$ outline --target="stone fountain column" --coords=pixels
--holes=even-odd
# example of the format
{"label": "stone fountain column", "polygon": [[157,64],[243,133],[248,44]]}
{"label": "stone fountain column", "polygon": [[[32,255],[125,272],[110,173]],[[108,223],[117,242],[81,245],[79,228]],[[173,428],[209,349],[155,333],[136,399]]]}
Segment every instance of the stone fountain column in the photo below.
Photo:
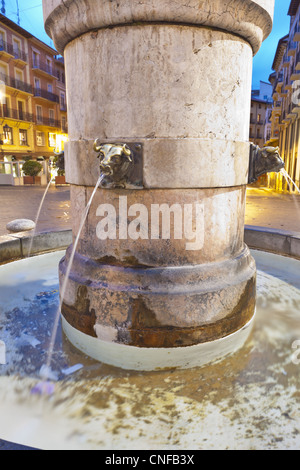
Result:
{"label": "stone fountain column", "polygon": [[[67,336],[80,349],[99,360],[122,367],[145,370],[163,367],[189,367],[207,362],[240,347],[248,336],[255,312],[256,284],[255,264],[244,241],[245,198],[249,161],[249,125],[251,94],[252,59],[271,30],[274,0],[207,0],[203,1],[145,0],[44,0],[45,27],[59,52],[65,56],[68,102],[69,142],[66,149],[66,177],[71,186],[71,199],[74,240],[78,232],[81,216],[100,175],[99,153],[93,147],[96,138],[99,145],[116,144],[129,147],[134,168],[125,184],[100,187],[97,191],[81,235],[62,306],[63,324]],[[71,247],[60,265],[60,277],[63,282]]]}

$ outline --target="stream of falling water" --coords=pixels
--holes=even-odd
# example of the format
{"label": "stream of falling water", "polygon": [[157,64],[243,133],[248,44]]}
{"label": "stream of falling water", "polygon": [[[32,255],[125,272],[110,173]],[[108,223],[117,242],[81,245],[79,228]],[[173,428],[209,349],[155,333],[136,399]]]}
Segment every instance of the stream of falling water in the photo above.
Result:
{"label": "stream of falling water", "polygon": [[35,226],[34,230],[31,235],[30,243],[27,257],[29,258],[31,255],[32,247],[34,238],[36,233],[37,225],[40,215],[43,204],[49,189],[51,184],[54,180],[55,177],[52,177],[49,182],[45,190],[44,194],[40,203],[39,207],[35,220]]}
{"label": "stream of falling water", "polygon": [[299,188],[290,176],[285,169],[283,169],[279,172],[283,175],[287,182],[289,187],[291,187],[291,183],[293,185],[299,194],[300,194],[300,190]]}
{"label": "stream of falling water", "polygon": [[40,374],[43,381],[35,388],[35,392],[40,393],[52,394],[53,388],[48,382],[51,377],[51,364],[54,350],[54,346],[57,334],[61,312],[62,304],[66,290],[71,270],[77,247],[80,237],[82,231],[91,206],[92,202],[97,191],[105,175],[100,175],[92,194],[90,198],[83,214],[77,235],[74,243],[72,249],[66,272],[63,284],[60,293],[60,300],[58,309],[55,318],[50,344],[47,355],[47,359],[46,364],[42,366]]}
{"label": "stream of falling water", "polygon": [[[290,176],[285,169],[282,169],[280,172],[283,176],[285,179],[287,183],[289,188],[292,189],[291,186],[292,185],[293,185],[300,195],[300,190],[299,188]],[[297,197],[294,193],[292,193],[293,201],[294,202],[297,213],[300,222],[300,208],[299,201]]]}

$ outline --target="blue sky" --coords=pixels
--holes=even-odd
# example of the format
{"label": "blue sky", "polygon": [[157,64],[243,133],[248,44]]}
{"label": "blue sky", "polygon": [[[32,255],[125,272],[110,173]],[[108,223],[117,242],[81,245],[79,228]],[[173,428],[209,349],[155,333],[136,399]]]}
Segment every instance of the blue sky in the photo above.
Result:
{"label": "blue sky", "polygon": [[[275,0],[275,11],[273,31],[267,40],[263,44],[260,51],[254,58],[253,79],[253,88],[259,87],[260,80],[267,81],[269,76],[272,71],[272,64],[279,39],[288,33],[290,17],[287,16],[290,0]],[[53,43],[49,37],[45,34],[43,23],[42,4],[42,0],[5,0],[6,10],[6,16],[16,22],[18,21],[17,10],[17,4],[19,5],[20,17],[20,25],[47,44],[53,47]],[[0,8],[2,1],[0,0]]]}

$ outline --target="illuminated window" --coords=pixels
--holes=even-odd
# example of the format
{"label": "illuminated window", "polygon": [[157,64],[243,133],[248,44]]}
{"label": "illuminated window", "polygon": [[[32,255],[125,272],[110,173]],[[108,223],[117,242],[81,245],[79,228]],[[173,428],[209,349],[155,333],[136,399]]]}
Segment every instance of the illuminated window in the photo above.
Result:
{"label": "illuminated window", "polygon": [[3,143],[6,145],[13,145],[13,129],[7,125],[6,124],[3,128]]}
{"label": "illuminated window", "polygon": [[20,146],[28,146],[27,134],[27,130],[21,129],[19,129],[19,138]]}
{"label": "illuminated window", "polygon": [[38,131],[37,131],[36,136],[36,142],[37,146],[45,146],[45,137],[44,132]]}
{"label": "illuminated window", "polygon": [[49,133],[49,147],[57,148],[56,147],[56,134],[54,133]]}

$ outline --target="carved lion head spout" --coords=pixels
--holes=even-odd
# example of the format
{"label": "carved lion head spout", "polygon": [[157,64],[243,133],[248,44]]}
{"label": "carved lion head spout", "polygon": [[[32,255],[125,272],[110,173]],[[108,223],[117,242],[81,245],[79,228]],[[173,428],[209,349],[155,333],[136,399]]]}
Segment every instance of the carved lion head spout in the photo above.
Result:
{"label": "carved lion head spout", "polygon": [[250,150],[249,173],[249,183],[255,182],[262,175],[271,172],[278,172],[284,168],[285,166],[284,162],[280,156],[279,151],[280,151],[279,147],[265,147],[261,149],[257,146],[251,143]]}
{"label": "carved lion head spout", "polygon": [[100,160],[100,172],[103,177],[102,186],[109,187],[126,187],[127,179],[131,166],[133,165],[133,159],[131,151],[126,144],[101,144],[97,138],[94,144],[94,150],[99,153],[98,157]]}

